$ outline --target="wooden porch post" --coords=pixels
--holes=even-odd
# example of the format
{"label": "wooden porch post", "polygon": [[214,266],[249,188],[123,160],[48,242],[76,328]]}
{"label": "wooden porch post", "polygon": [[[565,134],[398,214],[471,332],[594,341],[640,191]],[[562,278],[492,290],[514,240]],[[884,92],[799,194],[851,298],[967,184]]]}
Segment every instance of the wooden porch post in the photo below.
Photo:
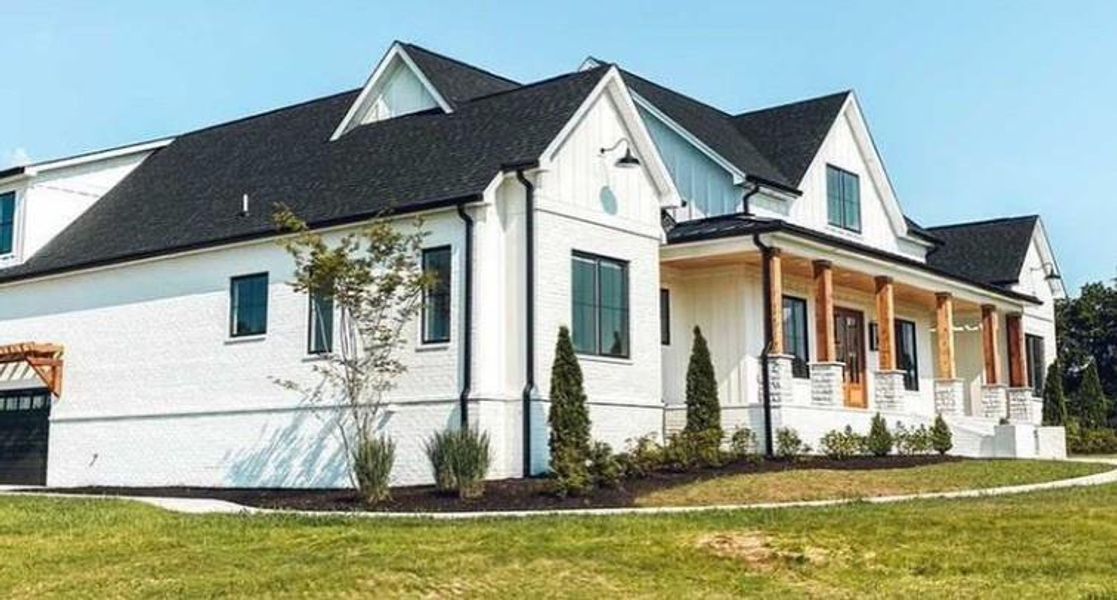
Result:
{"label": "wooden porch post", "polygon": [[769,263],[769,287],[768,292],[771,310],[771,317],[770,330],[772,335],[770,353],[778,355],[784,354],[783,311],[782,275],[781,254],[780,248],[772,248],[767,251],[767,259]]}
{"label": "wooden porch post", "polygon": [[879,336],[879,368],[883,371],[896,371],[895,335],[894,330],[895,317],[894,302],[894,287],[892,277],[879,276],[875,278],[876,288],[876,302]]}
{"label": "wooden porch post", "polygon": [[953,332],[954,328],[952,295],[948,292],[936,293],[936,327],[937,337],[939,374],[940,378],[951,380],[956,379],[955,347]]}
{"label": "wooden porch post", "polygon": [[1022,324],[1022,316],[1018,313],[1006,314],[1006,327],[1008,338],[1009,366],[1009,387],[1020,388],[1027,387],[1028,376],[1024,348],[1024,334]]}
{"label": "wooden porch post", "polygon": [[816,293],[815,306],[817,349],[816,357],[819,362],[832,362],[836,361],[833,286],[832,265],[830,261],[824,260],[816,260],[813,264]]}
{"label": "wooden porch post", "polygon": [[986,384],[991,385],[1000,384],[1002,380],[1001,365],[999,358],[999,328],[996,308],[992,305],[982,305],[982,327],[984,358],[984,364]]}

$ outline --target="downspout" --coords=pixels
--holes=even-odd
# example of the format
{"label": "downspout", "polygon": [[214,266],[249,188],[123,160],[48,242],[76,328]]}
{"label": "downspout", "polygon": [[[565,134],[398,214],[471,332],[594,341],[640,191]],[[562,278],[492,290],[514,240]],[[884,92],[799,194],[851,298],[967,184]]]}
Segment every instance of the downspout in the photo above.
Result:
{"label": "downspout", "polygon": [[516,169],[516,178],[525,189],[525,298],[526,302],[525,319],[525,383],[522,393],[522,469],[524,478],[532,476],[531,411],[531,400],[535,387],[534,340],[534,185],[524,174],[524,169]]}
{"label": "downspout", "polygon": [[763,307],[764,329],[764,345],[761,355],[762,381],[762,400],[764,420],[765,444],[765,455],[770,458],[774,455],[772,435],[770,382],[769,363],[769,350],[772,344],[772,333],[771,321],[773,309],[769,292],[771,281],[770,256],[772,248],[760,242],[760,233],[752,235],[754,243],[762,252]]}
{"label": "downspout", "polygon": [[457,204],[457,212],[464,224],[465,231],[464,250],[463,281],[464,300],[463,307],[462,358],[463,363],[462,378],[462,386],[459,397],[460,428],[464,430],[469,427],[468,401],[471,393],[472,375],[472,327],[473,305],[473,258],[474,236],[474,220],[467,212],[464,204]]}

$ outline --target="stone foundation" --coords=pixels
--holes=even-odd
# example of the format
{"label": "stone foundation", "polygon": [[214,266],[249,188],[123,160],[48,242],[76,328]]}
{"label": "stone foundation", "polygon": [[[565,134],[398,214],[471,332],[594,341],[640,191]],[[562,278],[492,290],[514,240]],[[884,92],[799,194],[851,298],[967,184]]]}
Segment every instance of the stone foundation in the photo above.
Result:
{"label": "stone foundation", "polygon": [[773,354],[768,357],[769,388],[771,405],[776,406],[793,403],[793,355]]}
{"label": "stone foundation", "polygon": [[994,385],[983,385],[981,389],[981,416],[985,418],[999,420],[1008,416],[1007,407],[1007,388],[1003,385],[998,384]]}
{"label": "stone foundation", "polygon": [[882,370],[874,373],[874,385],[873,389],[874,405],[878,410],[887,411],[902,411],[904,407],[904,372],[896,370]]}
{"label": "stone foundation", "polygon": [[948,416],[963,414],[964,392],[964,387],[963,380],[959,379],[937,379],[934,383],[934,393],[935,409],[936,413]]}
{"label": "stone foundation", "polygon": [[843,376],[845,365],[841,362],[816,362],[809,364],[811,389],[811,404],[817,406],[830,406],[839,407],[844,405],[844,391]]}
{"label": "stone foundation", "polygon": [[1032,422],[1031,417],[1031,406],[1033,402],[1033,390],[1030,388],[1011,388],[1007,390],[1008,414],[1008,418],[1010,422],[1015,423],[1029,424]]}

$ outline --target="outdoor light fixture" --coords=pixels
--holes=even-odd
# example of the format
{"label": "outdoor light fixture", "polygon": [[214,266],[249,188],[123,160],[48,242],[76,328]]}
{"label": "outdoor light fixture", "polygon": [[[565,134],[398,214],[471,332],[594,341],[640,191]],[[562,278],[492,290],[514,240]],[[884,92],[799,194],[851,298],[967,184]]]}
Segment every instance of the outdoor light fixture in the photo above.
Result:
{"label": "outdoor light fixture", "polygon": [[629,169],[639,167],[641,164],[640,160],[631,153],[630,145],[627,139],[623,137],[610,147],[600,149],[600,155],[603,156],[607,153],[617,149],[622,143],[626,146],[625,154],[613,164],[617,167],[623,169]]}

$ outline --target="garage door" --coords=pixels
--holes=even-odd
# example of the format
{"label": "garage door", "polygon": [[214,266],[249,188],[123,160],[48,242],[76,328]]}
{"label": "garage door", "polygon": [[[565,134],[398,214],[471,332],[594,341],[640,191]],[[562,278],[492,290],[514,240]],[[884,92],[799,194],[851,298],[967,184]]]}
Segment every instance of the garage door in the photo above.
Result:
{"label": "garage door", "polygon": [[50,402],[50,393],[44,389],[9,391],[0,392],[0,484],[45,485],[46,473]]}

